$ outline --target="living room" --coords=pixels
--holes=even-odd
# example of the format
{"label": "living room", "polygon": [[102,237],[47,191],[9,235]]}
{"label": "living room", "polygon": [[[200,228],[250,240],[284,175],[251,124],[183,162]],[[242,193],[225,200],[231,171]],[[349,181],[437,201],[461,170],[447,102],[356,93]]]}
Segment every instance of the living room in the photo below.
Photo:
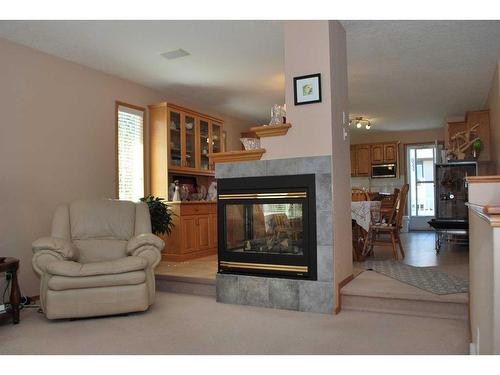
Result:
{"label": "living room", "polygon": [[[354,186],[364,188],[364,193],[381,194],[400,188],[406,178],[408,147],[418,143],[452,150],[447,124],[467,121],[466,113],[489,110],[488,131],[478,158],[489,156],[487,169],[479,176],[496,175],[500,156],[498,73],[500,25],[497,21],[378,21],[153,20],[21,21],[16,17],[0,22],[2,134],[0,146],[4,200],[2,206],[0,256],[15,264],[0,281],[8,323],[1,323],[0,354],[497,354],[496,332],[489,338],[480,307],[492,303],[488,296],[477,306],[471,302],[472,314],[456,317],[406,313],[353,308],[354,298],[341,293],[357,274],[353,266],[353,223],[348,214]],[[418,39],[430,39],[428,28],[440,33],[432,49],[437,57],[445,41],[453,42],[445,58],[456,57],[454,66],[407,64],[374,47],[367,56],[360,53],[390,36],[396,40],[405,28]],[[353,174],[350,145],[382,145],[397,141],[398,175],[385,180]],[[372,80],[385,65],[394,74],[401,65],[427,80],[419,90],[406,87],[376,106],[371,102],[387,88]],[[470,181],[484,193],[471,189],[469,196],[490,199],[469,201],[478,207],[495,206],[497,182]],[[483,266],[468,261],[478,230],[471,230],[471,245],[457,256],[465,257],[471,292]],[[157,224],[154,201],[137,202],[147,196],[161,197],[174,215],[167,215],[174,225]],[[402,232],[403,243],[410,261],[420,245]],[[429,249],[436,262],[451,255],[453,247],[435,253],[433,238]],[[430,77],[448,73],[447,80],[464,80],[446,88]],[[417,96],[425,97],[412,114],[404,109]],[[467,41],[476,48],[464,55],[459,47]],[[392,260],[392,253],[375,249],[375,254]],[[448,98],[463,85],[471,91]],[[360,44],[355,41],[363,34],[372,36]],[[422,35],[410,31],[419,22]],[[207,264],[191,266],[208,255]],[[392,32],[376,37],[387,25]],[[415,58],[410,45],[405,59]],[[417,117],[425,108],[430,116]],[[362,246],[370,246],[365,233]],[[468,310],[469,300],[458,308]],[[362,83],[374,90],[366,93]],[[417,200],[414,207],[425,207]]]}

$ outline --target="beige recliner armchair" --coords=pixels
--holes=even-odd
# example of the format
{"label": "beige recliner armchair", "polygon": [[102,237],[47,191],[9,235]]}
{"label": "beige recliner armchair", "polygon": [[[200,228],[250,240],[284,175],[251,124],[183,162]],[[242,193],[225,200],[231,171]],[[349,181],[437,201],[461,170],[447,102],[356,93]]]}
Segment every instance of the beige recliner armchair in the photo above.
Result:
{"label": "beige recliner armchair", "polygon": [[151,233],[151,225],[148,207],[145,203],[101,199],[103,200],[82,200],[57,207],[53,220],[51,237],[40,238],[32,244],[34,255],[32,262],[35,271],[41,278],[40,297],[42,309],[49,319],[72,318],[108,315],[147,310],[154,301],[155,295],[154,269],[160,261],[164,244],[162,240]]}

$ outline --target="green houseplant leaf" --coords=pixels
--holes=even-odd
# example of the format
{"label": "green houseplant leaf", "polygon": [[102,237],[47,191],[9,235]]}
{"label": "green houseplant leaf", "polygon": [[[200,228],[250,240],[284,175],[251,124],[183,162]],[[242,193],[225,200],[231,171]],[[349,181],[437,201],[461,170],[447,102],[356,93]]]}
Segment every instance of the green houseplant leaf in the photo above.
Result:
{"label": "green houseplant leaf", "polygon": [[151,220],[152,232],[156,235],[160,235],[165,234],[170,235],[171,231],[174,226],[173,219],[174,214],[169,206],[165,202],[163,198],[148,195],[148,196],[141,198],[140,200],[148,205],[150,213]]}

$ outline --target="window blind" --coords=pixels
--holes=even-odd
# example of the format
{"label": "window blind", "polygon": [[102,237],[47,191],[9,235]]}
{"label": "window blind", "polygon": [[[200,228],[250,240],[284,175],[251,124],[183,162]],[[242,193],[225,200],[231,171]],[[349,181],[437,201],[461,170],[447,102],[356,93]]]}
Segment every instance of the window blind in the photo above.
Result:
{"label": "window blind", "polygon": [[118,108],[118,173],[119,199],[124,200],[137,201],[144,196],[144,120],[144,112],[120,105]]}

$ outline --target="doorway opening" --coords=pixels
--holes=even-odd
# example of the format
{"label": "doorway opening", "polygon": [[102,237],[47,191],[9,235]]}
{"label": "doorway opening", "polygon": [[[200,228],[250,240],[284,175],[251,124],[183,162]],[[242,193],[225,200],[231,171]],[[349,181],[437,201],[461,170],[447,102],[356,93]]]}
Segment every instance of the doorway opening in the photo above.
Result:
{"label": "doorway opening", "polygon": [[431,230],[428,221],[435,217],[435,182],[434,175],[436,159],[436,148],[434,144],[420,144],[418,145],[406,145],[406,166],[407,180],[410,187],[408,197],[409,228],[411,231],[420,230]]}

